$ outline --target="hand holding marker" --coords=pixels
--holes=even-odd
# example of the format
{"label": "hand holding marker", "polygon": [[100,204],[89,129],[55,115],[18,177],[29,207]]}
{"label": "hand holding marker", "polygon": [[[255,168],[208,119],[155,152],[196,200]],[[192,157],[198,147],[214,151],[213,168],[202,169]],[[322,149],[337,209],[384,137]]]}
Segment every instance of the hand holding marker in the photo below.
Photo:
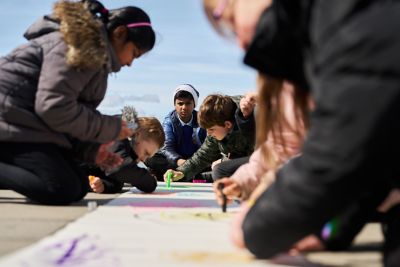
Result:
{"label": "hand holding marker", "polygon": [[218,189],[220,192],[222,196],[223,201],[222,206],[222,212],[226,213],[224,212],[226,212],[227,204],[227,196],[223,193],[224,185],[223,183],[219,183],[218,185]]}

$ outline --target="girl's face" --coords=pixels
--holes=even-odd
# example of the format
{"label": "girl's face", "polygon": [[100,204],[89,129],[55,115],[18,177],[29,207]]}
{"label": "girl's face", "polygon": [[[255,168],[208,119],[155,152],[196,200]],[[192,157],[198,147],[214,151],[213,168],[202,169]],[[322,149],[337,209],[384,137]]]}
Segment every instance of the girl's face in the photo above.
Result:
{"label": "girl's face", "polygon": [[143,162],[147,159],[151,157],[157,152],[159,148],[157,144],[154,140],[147,139],[143,139],[139,133],[135,140],[135,145],[134,150],[138,157],[138,161],[142,161]]}
{"label": "girl's face", "polygon": [[231,39],[235,38],[240,47],[246,50],[253,38],[256,26],[263,11],[272,4],[272,0],[259,0],[255,1],[241,0],[204,0],[204,6],[208,14],[212,14],[209,17],[214,28],[222,35]]}
{"label": "girl's face", "polygon": [[116,53],[119,60],[119,62],[121,65],[122,66],[131,66],[131,65],[134,60],[134,59],[139,58],[141,54],[140,53],[139,49],[132,43],[134,42],[127,42],[121,46],[118,50],[116,48]]}
{"label": "girl's face", "polygon": [[231,122],[227,121],[226,120],[224,126],[214,125],[214,126],[207,129],[207,135],[211,136],[218,140],[219,141],[223,140],[226,136],[231,130],[233,125],[232,124]]}
{"label": "girl's face", "polygon": [[141,52],[138,47],[136,47],[134,43],[130,41],[126,41],[127,39],[127,28],[124,26],[119,26],[112,32],[111,37],[111,43],[115,51],[121,65],[122,66],[131,66],[132,62],[137,58],[141,57]]}

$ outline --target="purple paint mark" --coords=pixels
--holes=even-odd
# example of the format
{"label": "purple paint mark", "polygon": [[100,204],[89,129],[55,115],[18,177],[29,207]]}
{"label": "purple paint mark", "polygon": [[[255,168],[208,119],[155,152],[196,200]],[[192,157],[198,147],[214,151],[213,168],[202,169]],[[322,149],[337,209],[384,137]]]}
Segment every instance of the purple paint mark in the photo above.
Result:
{"label": "purple paint mark", "polygon": [[205,207],[220,207],[214,199],[131,199],[127,205],[134,207],[140,207],[163,208],[184,208]]}
{"label": "purple paint mark", "polygon": [[102,266],[110,266],[117,267],[121,265],[120,261],[108,246],[102,246],[101,239],[97,236],[92,236],[84,233],[78,236],[56,241],[49,245],[37,247],[34,252],[28,256],[20,259],[20,266],[29,267],[39,266],[58,267]]}
{"label": "purple paint mark", "polygon": [[79,241],[85,238],[87,236],[83,236],[72,240],[72,243],[70,247],[62,257],[56,261],[57,266],[58,265],[62,265],[65,262],[69,260],[71,257]]}
{"label": "purple paint mark", "polygon": [[64,242],[60,242],[50,246],[48,246],[44,249],[46,257],[44,259],[47,263],[51,262],[50,266],[81,266],[86,263],[107,262],[114,262],[114,264],[108,266],[118,266],[119,261],[115,258],[108,255],[108,251],[104,248],[102,249],[95,245],[95,242],[99,242],[97,238],[91,237],[85,234],[79,236],[79,237],[67,240]]}

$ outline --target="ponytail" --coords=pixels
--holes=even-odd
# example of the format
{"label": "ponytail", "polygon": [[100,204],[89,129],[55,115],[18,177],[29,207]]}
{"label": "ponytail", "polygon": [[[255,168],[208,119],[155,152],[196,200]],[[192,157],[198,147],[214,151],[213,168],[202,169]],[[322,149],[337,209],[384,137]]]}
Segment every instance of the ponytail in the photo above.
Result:
{"label": "ponytail", "polygon": [[139,49],[142,55],[143,54],[149,51],[154,47],[155,41],[155,34],[153,30],[149,16],[141,9],[137,7],[130,6],[117,9],[109,10],[101,3],[95,0],[82,0],[82,1],[90,12],[97,18],[101,20],[105,26],[109,35],[118,27],[122,25],[127,27],[127,41],[133,42]]}
{"label": "ponytail", "polygon": [[147,52],[151,50],[154,46],[155,42],[155,33],[152,27],[150,19],[148,15],[141,9],[137,7],[129,6],[124,8],[114,9],[109,11],[109,21],[107,24],[107,30],[109,34],[116,28],[122,25],[127,27],[127,40],[132,42],[138,47],[142,54]]}
{"label": "ponytail", "polygon": [[109,22],[109,11],[103,4],[98,1],[94,0],[82,0],[82,1],[86,6],[86,7],[95,17],[100,19],[105,25]]}

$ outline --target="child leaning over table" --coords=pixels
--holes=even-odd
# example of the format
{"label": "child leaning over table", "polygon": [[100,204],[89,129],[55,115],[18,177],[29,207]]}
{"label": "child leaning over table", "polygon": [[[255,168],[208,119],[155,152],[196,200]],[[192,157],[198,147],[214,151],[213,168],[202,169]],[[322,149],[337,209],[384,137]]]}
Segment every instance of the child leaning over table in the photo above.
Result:
{"label": "child leaning over table", "polygon": [[[201,127],[206,129],[207,135],[205,142],[202,145],[190,158],[186,160],[184,164],[178,167],[176,171],[172,170],[168,170],[164,175],[164,180],[166,180],[168,172],[173,171],[172,181],[176,181],[189,179],[197,173],[209,166],[215,161],[219,159],[224,160],[228,160],[241,158],[249,156],[254,151],[255,125],[253,111],[250,112],[242,110],[239,103],[243,96],[233,97],[224,95],[214,94],[206,97],[201,106],[198,115],[198,120]],[[213,176],[214,180],[219,178]],[[236,170],[231,168],[233,172]]]}
{"label": "child leaning over table", "polygon": [[[94,193],[115,193],[121,191],[125,183],[128,183],[142,191],[148,193],[153,192],[157,186],[157,179],[145,168],[140,168],[137,164],[144,161],[155,154],[164,143],[165,137],[163,129],[160,122],[155,117],[140,117],[136,119],[137,127],[134,134],[131,139],[125,139],[121,141],[116,141],[112,148],[113,152],[119,154],[124,160],[121,165],[113,169],[103,170],[98,167],[94,168],[87,168],[87,175],[96,177],[90,181],[90,186]],[[123,114],[122,119],[126,120],[126,114]],[[124,107],[124,111],[128,110]]]}

